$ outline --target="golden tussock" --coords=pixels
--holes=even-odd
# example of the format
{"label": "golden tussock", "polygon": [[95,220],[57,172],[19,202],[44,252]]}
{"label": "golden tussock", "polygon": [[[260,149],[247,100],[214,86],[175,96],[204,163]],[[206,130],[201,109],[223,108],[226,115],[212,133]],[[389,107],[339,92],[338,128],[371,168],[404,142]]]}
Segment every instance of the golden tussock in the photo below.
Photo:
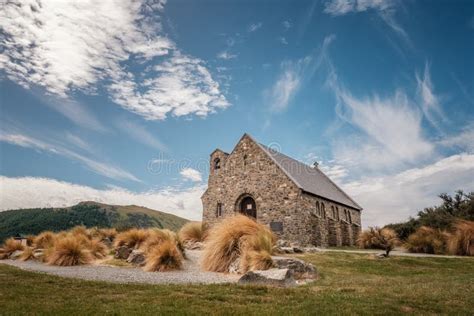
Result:
{"label": "golden tussock", "polygon": [[162,272],[165,271],[178,270],[182,268],[183,261],[183,257],[181,253],[177,247],[175,242],[171,240],[166,240],[158,245],[150,249],[146,256],[144,270],[151,272],[158,271]]}

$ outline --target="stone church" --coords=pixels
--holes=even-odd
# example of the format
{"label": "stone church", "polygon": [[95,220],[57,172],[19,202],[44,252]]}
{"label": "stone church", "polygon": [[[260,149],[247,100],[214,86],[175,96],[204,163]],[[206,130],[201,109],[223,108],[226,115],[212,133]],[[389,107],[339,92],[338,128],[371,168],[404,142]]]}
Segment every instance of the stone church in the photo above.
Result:
{"label": "stone church", "polygon": [[354,244],[361,227],[361,207],[330,179],[316,166],[311,167],[257,142],[249,134],[244,134],[230,154],[218,149],[214,150],[210,156],[210,171],[207,189],[202,196],[203,210],[203,221],[211,225],[217,222],[223,217],[241,213],[254,218],[259,222],[266,225],[281,239],[302,245],[329,246],[349,246]]}

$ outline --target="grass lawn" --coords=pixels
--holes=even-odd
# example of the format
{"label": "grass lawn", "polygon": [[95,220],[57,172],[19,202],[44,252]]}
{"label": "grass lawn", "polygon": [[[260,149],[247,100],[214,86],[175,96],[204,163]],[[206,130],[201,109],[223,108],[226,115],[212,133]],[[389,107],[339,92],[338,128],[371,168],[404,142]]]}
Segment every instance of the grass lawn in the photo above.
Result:
{"label": "grass lawn", "polygon": [[431,314],[457,314],[474,315],[474,258],[461,259],[396,257],[382,260],[363,254],[333,253],[318,253],[301,256],[317,266],[320,273],[320,279],[313,283],[292,289],[255,286],[221,285],[125,285],[75,280],[28,272],[0,264],[0,314],[174,314],[283,314],[287,315],[308,314],[398,314],[402,313]]}

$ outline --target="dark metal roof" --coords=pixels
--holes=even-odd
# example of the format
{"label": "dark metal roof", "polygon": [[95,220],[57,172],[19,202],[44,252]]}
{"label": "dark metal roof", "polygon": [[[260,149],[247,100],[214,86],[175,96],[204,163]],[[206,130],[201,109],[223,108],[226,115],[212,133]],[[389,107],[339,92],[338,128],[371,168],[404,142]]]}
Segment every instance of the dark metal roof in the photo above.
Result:
{"label": "dark metal roof", "polygon": [[256,142],[298,187],[304,191],[342,204],[357,209],[362,210],[362,208],[317,167],[311,167],[279,152],[269,148],[262,144]]}

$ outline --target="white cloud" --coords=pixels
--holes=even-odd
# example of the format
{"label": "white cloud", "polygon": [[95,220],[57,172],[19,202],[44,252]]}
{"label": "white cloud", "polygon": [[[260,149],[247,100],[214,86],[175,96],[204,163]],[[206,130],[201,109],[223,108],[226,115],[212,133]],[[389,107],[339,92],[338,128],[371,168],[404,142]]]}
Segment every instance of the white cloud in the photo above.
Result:
{"label": "white cloud", "polygon": [[397,91],[393,97],[380,98],[377,94],[370,98],[362,99],[355,98],[342,88],[336,88],[336,94],[338,98],[340,107],[338,111],[339,117],[363,131],[366,137],[361,139],[362,145],[353,138],[348,139],[348,143],[354,144],[353,146],[349,145],[337,144],[340,148],[336,150],[336,156],[343,156],[338,158],[347,161],[353,155],[352,161],[362,161],[366,166],[385,167],[393,163],[413,163],[433,152],[434,146],[424,137],[421,124],[421,115],[403,92]]}
{"label": "white cloud", "polygon": [[55,144],[22,134],[18,133],[11,133],[4,131],[0,131],[0,141],[25,148],[29,148],[41,151],[49,152],[54,154],[62,156],[81,163],[85,167],[96,173],[115,180],[129,180],[138,182],[142,182],[132,174],[127,171],[122,169],[119,167],[105,162],[101,162],[77,153],[59,144]]}
{"label": "white cloud", "polygon": [[257,23],[253,23],[249,25],[247,30],[249,31],[247,32],[255,32],[257,30],[262,27],[263,23],[261,22]]}
{"label": "white cloud", "polygon": [[202,175],[198,170],[191,168],[185,168],[180,171],[181,176],[186,180],[189,180],[195,182],[201,182],[202,180]]}
{"label": "white cloud", "polygon": [[459,133],[454,135],[448,136],[439,141],[439,145],[450,147],[458,147],[464,150],[469,152],[474,153],[474,123],[467,126]]}
{"label": "white cloud", "polygon": [[378,177],[367,177],[354,181],[340,184],[364,209],[362,216],[362,222],[364,226],[382,225],[407,220],[409,216],[414,216],[423,208],[439,204],[440,200],[437,196],[441,193],[449,193],[459,189],[470,190],[474,189],[474,155],[463,153],[444,158],[434,163],[417,168],[412,168],[397,174]]}
{"label": "white cloud", "polygon": [[325,3],[324,12],[333,16],[342,16],[350,13],[365,12],[369,10],[373,10],[377,12],[380,17],[388,26],[411,46],[411,43],[407,34],[403,28],[399,25],[394,16],[396,9],[396,2],[393,0],[330,0]]}
{"label": "white cloud", "polygon": [[112,187],[108,189],[101,190],[86,186],[69,183],[47,178],[29,177],[9,178],[11,177],[0,176],[0,210],[23,208],[52,207],[61,207],[74,205],[82,201],[94,201],[104,203],[119,205],[138,205],[165,212],[193,220],[202,220],[202,206],[200,198],[206,187],[202,185],[198,185],[188,189],[168,188],[152,190],[145,192],[134,192],[118,187]]}
{"label": "white cloud", "polygon": [[285,37],[279,37],[279,40],[282,44],[287,45],[288,45],[288,42]]}
{"label": "white cloud", "polygon": [[132,138],[141,143],[154,149],[161,151],[168,151],[167,146],[160,141],[156,136],[151,133],[143,126],[131,121],[127,120],[119,120],[116,124],[118,128],[119,128],[125,133]]}
{"label": "white cloud", "polygon": [[[174,42],[161,34],[160,14],[166,1],[139,0],[81,1],[48,1],[38,2],[33,0],[21,1],[17,0],[4,3],[0,14],[0,24],[4,38],[2,44],[4,48],[0,54],[0,67],[10,79],[25,87],[40,86],[50,93],[67,98],[76,90],[93,93],[100,88],[99,83],[104,83],[112,100],[124,108],[148,119],[164,119],[168,113],[178,116],[192,114],[204,116],[219,108],[225,108],[229,103],[220,92],[218,83],[213,80],[208,70],[201,60],[183,55]],[[139,64],[141,68],[157,58],[164,61],[157,67],[148,67],[136,74],[129,72],[134,70],[133,65]],[[193,95],[189,102],[184,98],[171,96],[169,92],[178,87]],[[74,119],[71,111],[55,107],[69,118]],[[173,74],[170,69],[180,70]]]}
{"label": "white cloud", "polygon": [[419,96],[422,109],[425,116],[432,125],[439,128],[438,124],[438,120],[444,118],[444,114],[442,110],[440,105],[439,98],[435,95],[433,85],[431,81],[430,71],[428,63],[426,62],[423,77],[422,79],[418,73],[416,75],[418,95]]}
{"label": "white cloud", "polygon": [[292,27],[292,23],[288,20],[286,20],[282,22],[283,27],[287,30],[291,28]]}
{"label": "white cloud", "polygon": [[237,56],[238,55],[232,54],[231,53],[227,51],[223,51],[218,54],[217,53],[217,58],[226,60],[235,59]]}

